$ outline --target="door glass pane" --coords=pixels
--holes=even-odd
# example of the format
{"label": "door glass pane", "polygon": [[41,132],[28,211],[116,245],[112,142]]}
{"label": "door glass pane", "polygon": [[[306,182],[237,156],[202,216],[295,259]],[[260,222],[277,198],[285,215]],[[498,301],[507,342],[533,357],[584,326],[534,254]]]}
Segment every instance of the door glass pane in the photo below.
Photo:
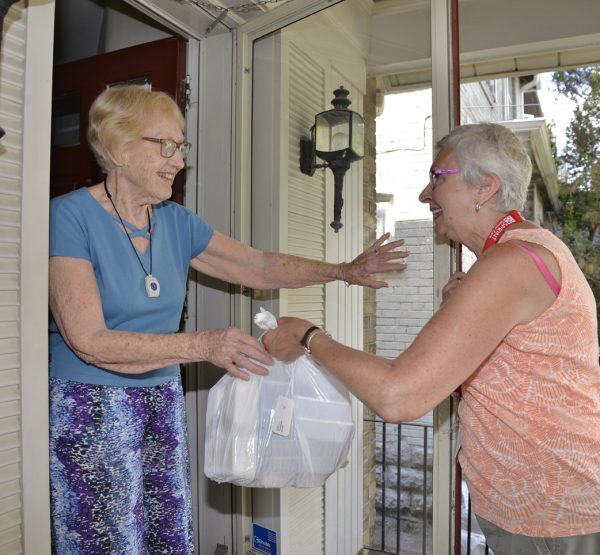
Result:
{"label": "door glass pane", "polygon": [[[392,93],[385,96],[383,113],[376,119],[377,141],[377,217],[378,233],[389,231],[394,239],[404,239],[406,247],[411,253],[408,269],[401,274],[388,279],[390,288],[378,290],[376,319],[377,355],[395,359],[409,346],[433,313],[433,225],[429,206],[419,202],[418,197],[428,180],[428,172],[432,158],[432,129],[431,88],[423,88],[415,91]],[[375,499],[376,521],[372,546],[386,553],[410,554],[417,553],[432,553],[432,513],[433,411],[415,421],[396,425],[385,423],[372,415],[376,441],[377,494]]]}
{"label": "door glass pane", "polygon": [[[281,293],[281,298],[254,291],[254,305],[277,308],[329,326],[349,327],[328,315],[346,310],[345,319],[363,323],[364,350],[393,358],[403,352],[433,312],[433,225],[428,207],[419,203],[417,196],[427,181],[431,157],[431,89],[421,83],[430,72],[429,5],[420,3],[407,10],[381,8],[368,13],[362,1],[346,1],[253,43],[252,198],[252,240],[254,245],[278,251],[281,242],[288,252],[317,259],[348,260],[353,236],[371,243],[384,228],[397,238],[404,238],[411,252],[411,270],[389,277],[390,287],[379,293],[364,288],[365,304],[346,309],[345,297],[351,289],[329,297],[325,287],[317,286]],[[386,553],[432,553],[433,414],[401,427],[386,424],[365,408],[363,427],[363,470],[362,545]],[[329,226],[333,213],[332,171],[319,168],[310,176],[299,171],[300,138],[310,137],[316,114],[329,109],[334,90],[341,85],[350,91],[351,108],[365,119],[365,155],[360,164],[353,164],[344,178],[342,228],[336,236]],[[302,544],[303,552],[319,553],[317,532]],[[324,532],[324,545],[335,532],[335,528]],[[264,215],[281,209],[272,223]],[[253,502],[257,505],[261,492],[253,492]],[[353,218],[354,210],[362,212],[362,218]],[[342,484],[345,468],[337,479]],[[287,540],[294,544],[293,530]]]}

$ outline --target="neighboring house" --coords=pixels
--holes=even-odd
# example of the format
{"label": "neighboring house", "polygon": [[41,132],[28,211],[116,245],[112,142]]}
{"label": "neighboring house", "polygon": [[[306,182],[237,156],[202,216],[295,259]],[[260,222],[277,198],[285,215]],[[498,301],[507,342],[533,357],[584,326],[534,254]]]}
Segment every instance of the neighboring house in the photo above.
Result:
{"label": "neighboring house", "polygon": [[[328,109],[333,89],[342,84],[351,90],[353,108],[373,114],[378,94],[369,77],[381,79],[383,94],[400,87],[416,89],[432,85],[432,140],[446,134],[452,122],[449,3],[445,0],[346,0],[340,4],[318,0],[294,0],[279,5],[257,2],[258,9],[248,12],[210,10],[200,1],[126,0],[130,22],[99,6],[117,49],[146,32],[148,20],[162,33],[180,35],[188,40],[187,59],[188,87],[187,136],[197,147],[190,158],[185,201],[219,230],[256,245],[332,261],[352,259],[375,234],[374,150],[345,176],[343,228],[336,236],[329,227],[333,201],[331,172],[322,170],[310,178],[298,171],[298,140],[307,133],[317,111]],[[47,257],[54,16],[66,4],[49,0],[22,0],[10,8],[4,21],[0,71],[0,125],[7,131],[0,144],[0,549],[1,553],[49,554],[47,428]],[[252,518],[278,532],[281,555],[353,555],[361,549],[371,506],[370,431],[362,422],[363,408],[353,402],[358,431],[348,466],[321,489],[258,491],[215,487],[202,479],[203,413],[208,385],[219,372],[203,368],[196,383],[189,383],[188,406],[200,553],[213,555],[217,542],[226,544],[230,553],[244,554],[248,549]],[[520,75],[600,61],[600,5],[583,0],[469,1],[460,2],[461,74],[464,78]],[[369,292],[336,284],[299,291],[251,292],[191,282],[188,327],[236,325],[250,331],[253,312],[260,303],[286,314],[306,315],[325,325],[337,339],[361,349],[374,343],[374,298]],[[444,403],[437,412],[434,433],[434,553],[450,553],[451,491],[447,461],[450,453],[448,406]],[[450,270],[449,246],[434,244],[433,307]],[[78,19],[80,37],[92,32]],[[69,6],[69,12],[84,3],[79,0]],[[316,20],[308,17],[322,9]]]}

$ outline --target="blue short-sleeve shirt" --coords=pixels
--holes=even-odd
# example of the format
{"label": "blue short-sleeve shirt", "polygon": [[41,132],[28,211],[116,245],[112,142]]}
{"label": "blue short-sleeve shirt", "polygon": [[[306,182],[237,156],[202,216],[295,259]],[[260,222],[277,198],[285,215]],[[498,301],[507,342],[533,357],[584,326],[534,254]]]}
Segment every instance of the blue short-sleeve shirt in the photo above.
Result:
{"label": "blue short-sleeve shirt", "polygon": [[[186,285],[190,261],[205,249],[213,234],[212,228],[198,216],[181,205],[168,201],[153,206],[152,229],[152,274],[160,282],[160,296],[155,298],[148,297],[145,286],[146,275],[140,264],[140,259],[146,272],[150,273],[150,248],[143,254],[138,251],[139,260],[115,216],[107,212],[85,187],[52,200],[50,215],[50,256],[74,257],[90,261],[97,281],[105,322],[108,329],[156,334],[173,333],[178,331],[186,290]],[[63,340],[54,321],[50,324],[51,377],[92,384],[122,386],[151,386],[166,382],[179,374],[179,365],[173,365],[140,374],[129,374],[110,371],[88,364],[78,357]],[[147,234],[147,229],[139,230],[125,222],[132,232],[131,237]]]}

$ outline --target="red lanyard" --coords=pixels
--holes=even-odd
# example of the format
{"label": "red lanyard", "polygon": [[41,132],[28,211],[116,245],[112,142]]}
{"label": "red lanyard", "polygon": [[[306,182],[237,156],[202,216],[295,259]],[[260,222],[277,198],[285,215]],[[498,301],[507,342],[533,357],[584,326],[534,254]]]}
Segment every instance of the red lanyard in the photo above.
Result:
{"label": "red lanyard", "polygon": [[495,244],[496,244],[508,227],[515,224],[523,221],[524,219],[520,212],[514,210],[497,222],[487,238],[483,248],[482,253]]}

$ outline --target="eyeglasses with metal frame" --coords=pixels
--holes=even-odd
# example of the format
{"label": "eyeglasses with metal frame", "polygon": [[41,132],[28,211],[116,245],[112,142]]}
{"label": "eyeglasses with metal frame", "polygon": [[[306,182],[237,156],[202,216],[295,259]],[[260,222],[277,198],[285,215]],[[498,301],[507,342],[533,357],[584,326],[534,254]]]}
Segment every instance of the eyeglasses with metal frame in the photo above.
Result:
{"label": "eyeglasses with metal frame", "polygon": [[190,143],[185,141],[178,143],[172,139],[160,138],[142,137],[142,139],[151,142],[157,143],[161,145],[160,152],[161,156],[167,158],[171,158],[175,153],[178,149],[183,158],[185,158],[190,149],[191,145]]}

